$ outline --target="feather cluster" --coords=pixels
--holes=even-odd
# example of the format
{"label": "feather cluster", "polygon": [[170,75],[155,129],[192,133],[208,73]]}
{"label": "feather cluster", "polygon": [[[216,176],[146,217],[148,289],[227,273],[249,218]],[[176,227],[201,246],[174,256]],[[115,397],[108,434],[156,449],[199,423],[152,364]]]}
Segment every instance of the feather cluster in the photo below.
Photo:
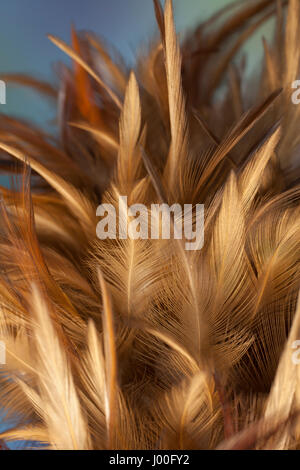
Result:
{"label": "feather cluster", "polygon": [[[94,34],[72,32],[72,46],[50,35],[50,40],[71,57],[72,67],[61,66],[59,88],[19,75],[2,77],[35,89],[57,103],[59,134],[55,137],[16,119],[0,116],[1,171],[15,173],[13,186],[1,189],[0,266],[0,338],[6,345],[6,363],[0,370],[0,400],[8,427],[0,436],[1,442],[28,441],[56,449],[300,449],[300,366],[292,360],[294,342],[300,339],[299,265],[300,257],[300,107],[291,103],[292,85],[299,71],[300,1],[253,0],[229,5],[200,26],[180,44],[175,31],[171,0],[166,0],[164,10],[158,0],[154,4],[160,36],[137,60],[135,72],[128,69],[116,52],[105,46]],[[116,204],[120,195],[128,197],[128,204],[142,203],[149,209],[152,203],[205,205],[205,243],[200,251],[185,251],[181,240],[98,239],[96,235],[96,209],[100,203]],[[237,55],[246,40],[273,15],[277,19],[273,43],[263,41],[264,61],[253,77],[247,76],[244,58]],[[119,214],[121,224],[129,214]],[[16,425],[9,425],[12,416]]]}

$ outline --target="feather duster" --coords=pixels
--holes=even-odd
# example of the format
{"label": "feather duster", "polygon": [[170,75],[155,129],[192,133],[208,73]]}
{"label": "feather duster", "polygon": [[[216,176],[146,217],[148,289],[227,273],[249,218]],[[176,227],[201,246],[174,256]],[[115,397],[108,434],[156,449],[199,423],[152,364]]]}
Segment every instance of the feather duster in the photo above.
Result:
{"label": "feather duster", "polygon": [[[95,34],[72,31],[71,46],[52,36],[48,38],[72,59],[72,68],[60,67],[59,89],[23,75],[6,75],[3,79],[34,88],[57,106],[58,133],[54,136],[12,117],[0,116],[0,171],[13,175],[10,188],[1,188],[0,265],[0,338],[6,349],[6,362],[0,370],[0,402],[5,411],[6,428],[0,436],[2,449],[11,441],[27,441],[55,449],[300,449],[300,368],[294,354],[300,337],[300,186],[299,143],[300,107],[292,103],[292,82],[298,78],[300,60],[299,53],[300,13],[298,0],[254,0],[231,4],[203,23],[180,44],[175,31],[172,0],[166,0],[164,8],[158,0],[153,1],[159,33],[147,52],[138,56],[134,70],[129,70],[117,53],[100,42]],[[139,216],[140,225],[147,224],[153,204],[205,204],[203,249],[188,252],[180,238],[112,237],[97,238],[98,204],[109,204],[119,210],[115,220],[122,233],[133,220],[121,197],[129,204],[144,204],[145,212]],[[270,44],[263,38],[264,61],[251,78],[238,54],[246,40],[273,15],[276,19],[274,38]],[[158,216],[152,220],[158,235],[163,228]],[[176,216],[171,217],[171,230],[176,230]]]}

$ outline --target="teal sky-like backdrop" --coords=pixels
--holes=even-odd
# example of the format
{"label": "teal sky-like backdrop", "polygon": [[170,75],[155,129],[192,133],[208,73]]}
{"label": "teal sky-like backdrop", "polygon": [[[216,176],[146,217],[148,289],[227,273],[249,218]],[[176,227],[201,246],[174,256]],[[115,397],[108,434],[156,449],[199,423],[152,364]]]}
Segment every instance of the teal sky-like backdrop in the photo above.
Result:
{"label": "teal sky-like backdrop", "polygon": [[[31,74],[40,79],[54,79],[53,64],[58,61],[68,61],[66,55],[50,42],[46,35],[50,33],[70,43],[70,30],[73,23],[77,29],[91,30],[103,37],[117,48],[129,63],[134,63],[135,52],[141,44],[145,44],[157,31],[153,9],[152,0],[22,0],[1,0],[0,11],[0,78],[2,73],[24,73]],[[26,89],[13,86],[9,86],[7,90],[7,103],[0,111],[9,114],[29,119],[36,123],[43,125],[43,121],[52,117],[49,113],[48,105],[31,91]],[[184,33],[214,13],[223,6],[229,4],[233,0],[174,0],[174,5],[177,31]],[[257,50],[256,43],[250,40],[249,46],[253,51]],[[269,28],[264,24],[264,34]]]}

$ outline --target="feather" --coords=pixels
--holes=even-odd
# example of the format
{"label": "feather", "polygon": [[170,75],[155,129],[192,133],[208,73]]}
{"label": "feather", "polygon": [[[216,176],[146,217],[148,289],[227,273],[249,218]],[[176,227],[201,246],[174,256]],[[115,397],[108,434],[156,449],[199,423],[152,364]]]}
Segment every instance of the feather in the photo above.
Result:
{"label": "feather", "polygon": [[280,135],[280,131],[281,130],[277,129],[268,137],[261,147],[256,153],[250,160],[241,173],[239,180],[240,189],[242,196],[242,201],[243,207],[245,211],[249,210],[252,202],[257,192],[260,185],[262,174],[265,169],[268,162],[271,157],[278,142]]}
{"label": "feather", "polygon": [[79,64],[91,77],[95,79],[98,84],[106,91],[112,100],[118,108],[121,108],[121,104],[118,98],[115,94],[102,80],[77,53],[70,48],[64,41],[58,39],[51,35],[47,37],[58,47],[65,52]]}
{"label": "feather", "polygon": [[50,183],[66,200],[69,204],[72,210],[83,218],[84,221],[89,225],[91,222],[91,206],[89,202],[84,198],[83,194],[81,194],[75,189],[61,178],[57,175],[55,175],[50,171],[44,167],[38,162],[32,159],[28,160],[26,156],[21,152],[17,149],[15,149],[5,144],[0,143],[0,148],[4,150],[12,155],[19,160],[25,163],[30,163],[31,167],[36,171]]}
{"label": "feather", "polygon": [[[255,0],[228,5],[203,22],[180,43],[175,32],[172,0],[166,0],[164,10],[158,0],[153,1],[160,38],[145,48],[130,71],[119,56],[91,33],[72,31],[72,47],[50,35],[50,39],[73,60],[60,68],[59,88],[22,75],[6,75],[7,79],[33,88],[49,97],[58,97],[58,132],[52,135],[10,116],[0,115],[0,171],[12,175],[9,188],[1,187],[0,264],[0,363],[5,350],[6,362],[0,370],[0,398],[4,413],[0,447],[17,440],[23,448],[42,444],[50,449],[286,449],[300,449],[299,418],[299,373],[293,359],[298,358],[300,269],[299,220],[300,191],[299,136],[300,108],[291,103],[291,84],[299,72],[299,6],[297,0]],[[274,14],[277,18],[274,38],[264,42],[263,62],[250,77],[243,52],[244,43]],[[204,241],[194,251],[186,250],[186,231],[180,239],[174,236],[179,221],[185,230],[185,220],[170,212],[168,238],[160,211],[164,205],[176,204],[191,217],[193,231],[204,229]],[[198,204],[204,204],[204,220],[199,223],[194,213]],[[106,222],[108,230],[104,235],[100,229]],[[19,416],[11,429],[10,418]]]}
{"label": "feather", "polygon": [[173,9],[171,0],[166,0],[164,20],[165,22],[165,43],[164,47],[168,90],[169,110],[171,137],[171,146],[165,171],[168,176],[169,186],[173,192],[176,180],[180,174],[180,161],[184,160],[187,149],[187,120],[185,108],[185,101],[183,93],[181,75],[181,57],[179,45],[177,41],[173,16]]}
{"label": "feather", "polygon": [[99,269],[98,274],[102,292],[103,302],[103,308],[104,312],[103,317],[104,351],[105,353],[106,369],[107,383],[108,387],[107,394],[106,413],[107,417],[108,435],[108,448],[110,448],[112,432],[114,428],[116,392],[116,358],[115,343],[113,322],[111,301],[107,289],[106,284],[100,270]]}
{"label": "feather", "polygon": [[38,358],[37,368],[36,372],[40,395],[36,394],[28,385],[23,384],[24,390],[42,417],[48,428],[49,432],[49,439],[53,447],[59,449],[83,449],[88,448],[88,435],[85,422],[76,391],[70,367],[64,352],[58,340],[51,322],[48,308],[45,302],[37,288],[33,287],[32,292],[33,310],[36,324],[34,328]]}
{"label": "feather", "polygon": [[[121,190],[124,189],[130,192],[131,185],[138,175],[138,171],[139,159],[135,154],[141,126],[141,112],[138,85],[134,74],[131,73],[125,95],[125,98],[122,112],[120,120],[120,142],[118,162],[118,180]],[[128,190],[126,185],[129,185]]]}
{"label": "feather", "polygon": [[[267,419],[272,418],[272,422],[278,424],[289,418],[294,413],[299,411],[300,395],[299,397],[300,377],[298,364],[293,361],[293,346],[295,342],[299,340],[300,332],[300,294],[299,297],[291,329],[279,362],[276,374],[266,405],[264,416]],[[274,449],[280,450],[289,447],[291,443],[291,435],[285,428],[283,432],[273,438],[273,442],[268,444]],[[295,438],[299,439],[299,426],[297,425],[295,429]],[[266,423],[264,428],[266,428]]]}

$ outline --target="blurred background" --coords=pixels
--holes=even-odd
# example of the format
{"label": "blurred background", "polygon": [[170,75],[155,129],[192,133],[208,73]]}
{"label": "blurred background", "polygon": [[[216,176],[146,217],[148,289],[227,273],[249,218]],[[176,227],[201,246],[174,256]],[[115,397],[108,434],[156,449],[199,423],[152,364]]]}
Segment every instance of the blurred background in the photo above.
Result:
{"label": "blurred background", "polygon": [[[113,44],[124,57],[127,63],[133,64],[136,51],[157,33],[152,0],[1,0],[0,31],[0,78],[2,73],[24,73],[32,75],[40,79],[53,81],[55,74],[53,70],[53,64],[58,61],[68,62],[68,57],[49,41],[46,34],[51,33],[69,43],[72,23],[77,29],[91,30],[101,36],[108,42]],[[53,117],[47,102],[30,90],[10,85],[7,90],[7,105],[0,105],[0,111],[10,115],[16,115],[42,125]],[[174,0],[174,6],[177,29],[182,35],[223,7],[237,0]],[[271,26],[265,23],[254,38],[249,41],[247,47],[252,52],[250,66],[262,50],[261,43],[261,34],[268,35]]]}

